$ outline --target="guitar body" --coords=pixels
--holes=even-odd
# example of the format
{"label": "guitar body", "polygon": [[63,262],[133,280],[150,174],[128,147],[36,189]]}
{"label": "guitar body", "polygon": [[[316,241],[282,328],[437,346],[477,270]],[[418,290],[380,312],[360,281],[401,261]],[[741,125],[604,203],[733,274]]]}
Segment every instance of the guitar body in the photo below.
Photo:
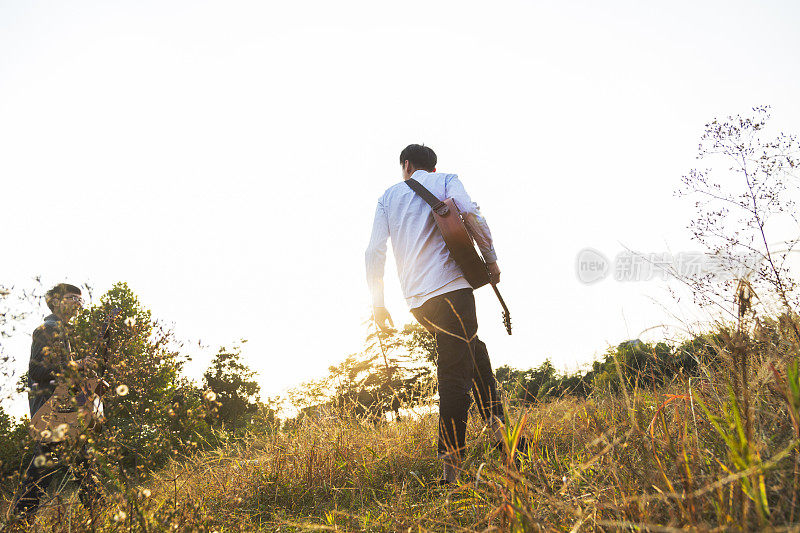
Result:
{"label": "guitar body", "polygon": [[76,390],[72,390],[69,383],[62,383],[57,386],[52,396],[39,409],[32,417],[29,427],[29,432],[32,438],[38,442],[49,443],[61,442],[65,440],[75,441],[84,429],[90,429],[102,422],[103,415],[100,405],[99,389],[102,385],[102,381],[98,379],[86,379]]}
{"label": "guitar body", "polygon": [[[34,440],[45,443],[60,442],[66,440],[74,441],[87,429],[97,429],[104,421],[102,397],[108,387],[108,383],[95,373],[94,377],[82,379],[79,383],[72,381],[63,381],[57,385],[53,395],[33,414],[29,426],[29,433]],[[95,357],[100,353],[107,364],[108,343],[110,336],[110,325],[123,311],[119,308],[114,308],[107,315],[101,330],[96,348],[91,356]]]}
{"label": "guitar body", "polygon": [[443,216],[434,211],[432,213],[447,246],[454,259],[461,269],[465,277],[472,287],[476,289],[490,283],[490,280],[486,264],[479,254],[475,247],[473,239],[469,232],[460,212],[452,198],[447,198],[443,202],[448,208],[447,213]]}
{"label": "guitar body", "polygon": [[508,334],[511,335],[511,322],[510,313],[494,282],[492,283],[486,263],[477,251],[474,241],[458,208],[451,197],[441,201],[447,209],[437,208],[432,209],[433,216],[447,247],[454,259],[461,269],[465,278],[470,284],[475,289],[491,283],[493,289],[503,309],[503,322]]}

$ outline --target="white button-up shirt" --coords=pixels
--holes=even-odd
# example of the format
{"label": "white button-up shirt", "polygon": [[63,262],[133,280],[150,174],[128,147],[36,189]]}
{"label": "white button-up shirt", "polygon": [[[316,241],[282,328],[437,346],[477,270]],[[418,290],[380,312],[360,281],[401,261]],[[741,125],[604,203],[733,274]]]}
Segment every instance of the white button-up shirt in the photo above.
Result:
{"label": "white button-up shirt", "polygon": [[[384,307],[384,292],[383,279],[388,237],[391,241],[402,290],[410,309],[416,308],[432,297],[459,289],[471,287],[464,277],[460,268],[453,259],[435,222],[430,206],[404,183],[400,182],[387,189],[379,199],[375,213],[371,238],[366,251],[366,273],[374,307]],[[486,262],[491,263],[497,260],[488,226],[480,213],[478,205],[472,201],[456,174],[432,173],[418,169],[412,176],[440,200],[452,198],[463,215],[468,227]]]}

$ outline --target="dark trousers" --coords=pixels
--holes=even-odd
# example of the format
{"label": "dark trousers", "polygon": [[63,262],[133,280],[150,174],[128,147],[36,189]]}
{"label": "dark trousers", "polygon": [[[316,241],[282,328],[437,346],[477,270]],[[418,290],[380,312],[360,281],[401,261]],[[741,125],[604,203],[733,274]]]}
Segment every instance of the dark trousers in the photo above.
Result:
{"label": "dark trousers", "polygon": [[470,390],[472,392],[482,418],[491,423],[492,415],[503,418],[503,411],[486,346],[477,336],[477,321],[473,289],[460,289],[428,299],[422,306],[410,310],[417,320],[435,336],[438,354],[437,371],[440,409],[438,443],[439,456],[454,451],[461,457],[465,445],[467,416],[470,405]]}
{"label": "dark trousers", "polygon": [[87,509],[91,509],[98,501],[100,497],[100,488],[93,462],[86,452],[85,446],[76,451],[74,458],[67,457],[69,450],[65,449],[66,444],[58,443],[48,444],[36,443],[24,474],[15,507],[15,511],[22,514],[32,514],[39,508],[41,497],[45,495],[46,491],[53,480],[68,472],[70,463],[73,468],[73,472],[80,482],[79,493],[80,501]]}

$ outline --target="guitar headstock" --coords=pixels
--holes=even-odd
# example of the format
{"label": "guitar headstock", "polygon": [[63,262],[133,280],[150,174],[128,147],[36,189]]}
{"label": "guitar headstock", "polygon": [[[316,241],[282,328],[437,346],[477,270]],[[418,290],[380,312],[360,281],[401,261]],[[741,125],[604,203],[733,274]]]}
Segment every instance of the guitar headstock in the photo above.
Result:
{"label": "guitar headstock", "polygon": [[495,283],[492,283],[491,285],[502,307],[503,311],[502,315],[503,319],[503,323],[505,327],[508,334],[510,335],[512,334],[511,325],[511,320],[510,313]]}

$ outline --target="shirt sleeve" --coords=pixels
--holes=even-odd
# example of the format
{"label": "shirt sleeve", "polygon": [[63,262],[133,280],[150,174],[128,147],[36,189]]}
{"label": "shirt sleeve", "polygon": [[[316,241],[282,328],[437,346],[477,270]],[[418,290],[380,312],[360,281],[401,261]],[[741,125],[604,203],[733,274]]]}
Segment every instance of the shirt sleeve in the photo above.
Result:
{"label": "shirt sleeve", "polygon": [[455,174],[445,185],[446,196],[453,198],[459,210],[462,214],[468,228],[484,258],[487,263],[492,263],[497,261],[497,256],[493,245],[493,241],[490,230],[486,221],[480,212],[478,204],[472,201],[458,177]]}
{"label": "shirt sleeve", "polygon": [[388,220],[381,200],[379,200],[375,213],[371,237],[365,254],[367,282],[371,293],[372,301],[374,307],[384,307],[384,284],[383,279],[385,266],[387,246],[387,241],[389,237],[389,229]]}
{"label": "shirt sleeve", "polygon": [[29,368],[29,381],[33,384],[46,387],[55,377],[55,359],[57,355],[54,350],[55,346],[54,332],[48,330],[47,326],[40,326],[33,332],[32,339],[31,354]]}

